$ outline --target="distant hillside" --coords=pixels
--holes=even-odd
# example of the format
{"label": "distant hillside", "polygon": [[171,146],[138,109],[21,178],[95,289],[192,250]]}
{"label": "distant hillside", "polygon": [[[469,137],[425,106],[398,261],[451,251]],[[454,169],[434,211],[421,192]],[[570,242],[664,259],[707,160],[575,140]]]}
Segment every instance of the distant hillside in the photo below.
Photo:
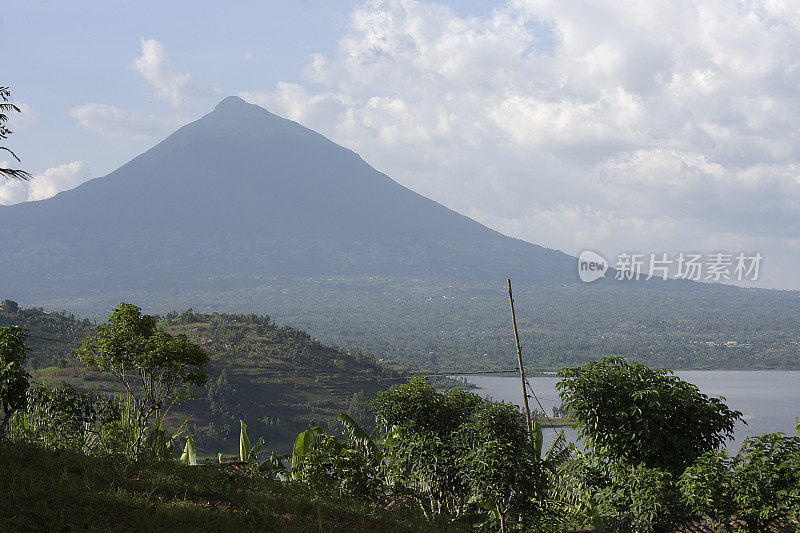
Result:
{"label": "distant hillside", "polygon": [[32,370],[48,367],[62,367],[73,366],[77,364],[72,353],[79,345],[80,341],[88,335],[93,325],[88,319],[77,320],[74,315],[64,310],[55,312],[46,312],[40,308],[22,309],[15,301],[0,301],[0,327],[10,325],[22,326],[28,330],[27,346],[30,350],[28,364]]}
{"label": "distant hillside", "polygon": [[[651,366],[678,369],[800,369],[800,295],[796,292],[738,288],[724,285],[675,283],[586,285],[579,282],[552,286],[515,284],[514,297],[525,365],[530,369],[553,371],[616,354]],[[239,308],[255,308],[269,301],[272,317],[314,333],[329,343],[346,346],[359,345],[364,349],[387,359],[434,371],[515,369],[516,352],[505,279],[492,284],[403,282],[371,279],[351,280],[312,280],[260,289],[249,294],[237,293],[235,300]],[[234,307],[230,299],[213,302],[216,308]]]}
{"label": "distant hillside", "polygon": [[[357,349],[350,352],[324,345],[299,329],[276,326],[268,316],[227,314],[200,314],[189,310],[181,314],[173,313],[161,318],[158,327],[169,332],[186,334],[191,340],[205,348],[211,357],[208,387],[196,390],[197,398],[172,409],[171,418],[179,423],[191,414],[191,431],[197,438],[199,447],[208,453],[234,448],[238,433],[238,419],[246,420],[253,436],[263,436],[270,446],[287,448],[299,432],[308,428],[308,421],[314,419],[324,424],[331,423],[340,412],[349,412],[356,420],[367,421],[364,403],[377,392],[401,381],[394,370]],[[122,389],[113,376],[84,369],[71,353],[90,331],[91,323],[77,320],[66,313],[45,313],[39,309],[22,309],[12,312],[0,309],[0,326],[12,324],[27,328],[30,332],[28,365],[35,378],[48,383],[67,382],[79,388],[108,393],[121,393]]]}

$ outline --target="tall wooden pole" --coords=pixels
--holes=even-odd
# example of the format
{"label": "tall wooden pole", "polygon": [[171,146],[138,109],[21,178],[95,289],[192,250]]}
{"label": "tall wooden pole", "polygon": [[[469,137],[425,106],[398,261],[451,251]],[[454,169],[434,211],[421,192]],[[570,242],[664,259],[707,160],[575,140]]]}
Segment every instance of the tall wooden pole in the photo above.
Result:
{"label": "tall wooden pole", "polygon": [[515,338],[518,360],[518,364],[521,380],[525,411],[528,425],[529,434],[533,439],[533,427],[531,415],[528,402],[528,397],[526,387],[525,377],[521,354],[522,350],[520,345],[514,309],[514,300],[512,294],[511,279],[507,278],[508,290],[510,304],[511,308],[512,320]]}

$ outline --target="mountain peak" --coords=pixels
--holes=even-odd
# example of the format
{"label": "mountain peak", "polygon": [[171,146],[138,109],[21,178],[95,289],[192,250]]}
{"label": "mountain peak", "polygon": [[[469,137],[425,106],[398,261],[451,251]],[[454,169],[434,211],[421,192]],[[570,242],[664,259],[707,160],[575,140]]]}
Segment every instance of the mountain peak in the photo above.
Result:
{"label": "mountain peak", "polygon": [[215,113],[258,113],[272,116],[280,118],[265,109],[257,105],[249,103],[240,97],[233,95],[225,98],[216,105],[213,111]]}
{"label": "mountain peak", "polygon": [[234,109],[238,107],[242,107],[247,105],[251,105],[241,98],[235,95],[231,95],[224,98],[214,109],[214,111],[217,111],[229,109]]}
{"label": "mountain peak", "polygon": [[321,135],[291,120],[280,117],[257,105],[248,102],[237,96],[227,96],[217,104],[213,110],[198,120],[184,126],[147,153],[152,155],[161,154],[179,145],[185,145],[202,138],[217,139],[221,138],[258,140],[265,142],[279,138],[311,138],[330,142]]}
{"label": "mountain peak", "polygon": [[315,132],[293,121],[274,114],[262,107],[248,102],[237,96],[228,96],[219,102],[213,110],[195,123],[188,125],[188,129],[204,136],[210,135],[215,137],[244,135],[254,137],[261,135],[296,136],[325,138]]}
{"label": "mountain peak", "polygon": [[228,96],[218,103],[212,112],[206,116],[231,116],[238,119],[244,119],[248,118],[255,119],[257,116],[259,119],[270,118],[277,121],[281,121],[292,122],[275,115],[264,108],[254,104],[252,104],[237,96]]}

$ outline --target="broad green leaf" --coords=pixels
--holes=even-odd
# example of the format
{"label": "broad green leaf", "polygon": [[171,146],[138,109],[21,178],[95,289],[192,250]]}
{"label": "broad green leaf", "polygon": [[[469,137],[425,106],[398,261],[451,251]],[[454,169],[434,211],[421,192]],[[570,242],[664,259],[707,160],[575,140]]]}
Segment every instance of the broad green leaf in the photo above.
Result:
{"label": "broad green leaf", "polygon": [[309,430],[306,430],[299,434],[294,445],[292,457],[292,476],[294,480],[296,476],[296,471],[304,456],[312,449],[315,438],[313,431]]}
{"label": "broad green leaf", "polygon": [[535,457],[540,461],[542,456],[543,438],[542,427],[538,421],[533,423],[534,441],[534,447]]}
{"label": "broad green leaf", "polygon": [[187,436],[186,444],[182,455],[180,460],[184,464],[193,466],[197,464],[196,453],[196,449],[193,437]]}
{"label": "broad green leaf", "polygon": [[315,435],[326,435],[326,433],[322,427],[317,423],[314,421],[310,421],[308,425],[312,428],[311,429]]}
{"label": "broad green leaf", "polygon": [[380,450],[378,446],[355,420],[345,413],[340,413],[338,417],[343,427],[345,434],[369,451],[375,457],[380,457]]}
{"label": "broad green leaf", "polygon": [[246,431],[247,426],[244,422],[240,420],[241,427],[240,434],[240,442],[239,453],[240,461],[244,462],[248,462],[250,457],[250,442],[247,436]]}
{"label": "broad green leaf", "polygon": [[257,443],[251,448],[250,453],[250,460],[255,460],[260,452],[264,445],[264,439],[262,436]]}
{"label": "broad green leaf", "polygon": [[550,461],[559,454],[562,450],[566,448],[566,439],[563,428],[550,447],[545,456],[545,463]]}

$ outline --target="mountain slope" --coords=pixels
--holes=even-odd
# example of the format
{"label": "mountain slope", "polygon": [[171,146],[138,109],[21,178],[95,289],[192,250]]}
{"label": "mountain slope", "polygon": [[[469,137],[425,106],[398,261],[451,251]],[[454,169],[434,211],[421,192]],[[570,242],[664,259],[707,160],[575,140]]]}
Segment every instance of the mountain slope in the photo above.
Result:
{"label": "mountain slope", "polygon": [[[517,364],[509,323],[505,277],[514,278],[518,320],[527,358],[541,368],[554,368],[614,353],[652,364],[688,368],[731,367],[800,368],[800,309],[797,292],[760,290],[684,282],[578,282],[574,257],[504,236],[407,189],[372,168],[351,151],[302,126],[231,96],[210,112],[110,174],[46,200],[0,207],[0,297],[50,309],[69,309],[82,316],[103,317],[122,300],[159,314],[190,307],[206,312],[267,313],[280,323],[299,326],[325,342],[365,348],[378,356],[415,363],[426,368],[506,368]],[[719,348],[737,340],[736,349]]]}
{"label": "mountain slope", "polygon": [[213,112],[179,130],[165,140],[107,176],[90,181],[50,199],[0,208],[0,267],[6,275],[0,288],[11,293],[36,287],[58,293],[60,284],[67,282],[74,288],[96,289],[100,283],[132,287],[201,286],[211,278],[236,279],[246,284],[254,276],[309,276],[354,275],[487,279],[513,274],[531,280],[572,279],[573,259],[562,253],[508,238],[405,188],[370,167],[354,153],[293,122],[280,118],[235,96],[224,99]]}

